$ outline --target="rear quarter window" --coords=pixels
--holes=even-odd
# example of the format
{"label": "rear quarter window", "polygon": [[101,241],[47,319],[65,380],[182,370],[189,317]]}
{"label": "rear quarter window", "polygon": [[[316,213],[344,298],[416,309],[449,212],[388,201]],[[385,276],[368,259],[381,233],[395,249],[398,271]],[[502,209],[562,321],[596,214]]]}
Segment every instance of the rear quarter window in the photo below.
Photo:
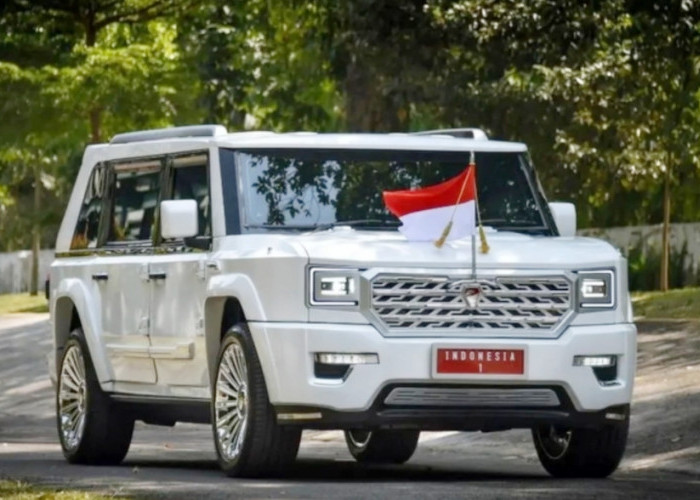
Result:
{"label": "rear quarter window", "polygon": [[98,245],[100,221],[102,214],[104,197],[105,193],[106,169],[104,165],[100,164],[95,167],[91,174],[81,206],[78,218],[71,242],[71,250],[90,248],[94,248]]}

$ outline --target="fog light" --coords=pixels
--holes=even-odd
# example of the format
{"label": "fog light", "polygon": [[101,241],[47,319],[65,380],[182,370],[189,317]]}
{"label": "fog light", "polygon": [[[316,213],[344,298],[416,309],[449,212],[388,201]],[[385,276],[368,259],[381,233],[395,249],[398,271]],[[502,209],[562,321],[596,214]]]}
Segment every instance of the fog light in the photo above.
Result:
{"label": "fog light", "polygon": [[378,354],[374,353],[315,353],[315,361],[318,363],[336,365],[377,364],[379,363]]}
{"label": "fog light", "polygon": [[576,366],[603,367],[610,367],[616,365],[617,357],[616,355],[578,355],[573,357],[573,365]]}

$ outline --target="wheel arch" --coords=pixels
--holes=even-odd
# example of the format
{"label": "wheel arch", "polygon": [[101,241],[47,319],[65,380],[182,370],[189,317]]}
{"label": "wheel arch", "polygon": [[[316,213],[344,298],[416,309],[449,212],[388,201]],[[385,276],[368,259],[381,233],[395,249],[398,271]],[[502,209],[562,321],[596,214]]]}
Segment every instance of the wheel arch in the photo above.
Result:
{"label": "wheel arch", "polygon": [[205,342],[210,382],[213,383],[214,374],[216,369],[216,362],[222,338],[228,329],[235,324],[241,321],[246,321],[245,313],[239,300],[234,296],[216,296],[207,298],[204,306],[205,324]]}
{"label": "wheel arch", "polygon": [[213,380],[216,362],[221,340],[228,328],[239,321],[264,321],[266,317],[254,285],[247,275],[238,274],[224,274],[212,277],[208,283],[207,296],[204,307],[205,329],[205,340],[210,382]]}
{"label": "wheel arch", "polygon": [[96,298],[91,297],[88,291],[79,279],[68,279],[61,282],[55,292],[55,302],[53,312],[53,334],[56,369],[58,369],[64,346],[70,337],[71,332],[80,327],[83,333],[95,371],[98,381],[104,383],[112,380],[111,371],[103,344],[100,339],[101,323],[100,308]]}
{"label": "wheel arch", "polygon": [[251,332],[251,339],[261,365],[268,394],[268,398],[272,398],[277,392],[276,382],[277,378],[276,371],[268,352],[267,345],[267,339],[263,337],[256,338],[252,328],[250,328],[252,318],[246,303],[240,296],[232,294],[228,295],[209,297],[205,302],[205,339],[208,371],[211,387],[214,387],[217,361],[222,339],[231,326],[241,322],[246,322]]}

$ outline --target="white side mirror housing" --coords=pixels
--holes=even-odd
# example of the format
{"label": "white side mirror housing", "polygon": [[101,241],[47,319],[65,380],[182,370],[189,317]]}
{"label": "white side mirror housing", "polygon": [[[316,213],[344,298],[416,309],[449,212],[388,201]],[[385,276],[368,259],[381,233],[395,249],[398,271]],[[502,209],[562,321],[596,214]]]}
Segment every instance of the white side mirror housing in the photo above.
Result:
{"label": "white side mirror housing", "polygon": [[196,236],[198,233],[198,216],[197,201],[191,200],[169,200],[161,202],[160,208],[161,236],[165,239],[182,239]]}
{"label": "white side mirror housing", "polygon": [[549,207],[553,216],[560,235],[564,237],[571,237],[575,236],[577,227],[576,224],[576,209],[574,204],[565,202],[550,202]]}

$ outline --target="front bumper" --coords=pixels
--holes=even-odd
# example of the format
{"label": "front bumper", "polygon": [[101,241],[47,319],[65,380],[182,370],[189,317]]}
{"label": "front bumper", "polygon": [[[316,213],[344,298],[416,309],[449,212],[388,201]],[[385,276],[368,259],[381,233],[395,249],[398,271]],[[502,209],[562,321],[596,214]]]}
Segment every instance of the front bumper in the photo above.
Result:
{"label": "front bumper", "polygon": [[[498,417],[510,427],[527,427],[534,422],[563,422],[593,416],[593,421],[609,412],[627,415],[632,393],[636,363],[636,327],[632,324],[620,324],[585,326],[570,326],[558,339],[439,338],[385,338],[370,325],[250,322],[249,325],[263,370],[271,403],[281,412],[310,416],[309,427],[321,412],[324,419],[333,415],[332,421],[340,422],[354,414],[356,419],[369,421],[381,413],[399,425],[403,422],[448,421],[453,418],[462,421],[466,412],[475,417],[479,411],[483,422]],[[557,393],[559,405],[539,408],[535,405],[491,408],[487,405],[466,407],[392,406],[385,408],[384,401],[389,390],[396,387],[499,388],[549,388]],[[433,367],[433,346],[438,345],[460,348],[521,349],[525,350],[525,370],[523,375],[496,375],[476,374],[435,377]],[[345,378],[328,380],[314,375],[314,355],[318,352],[347,353],[377,353],[379,364],[355,365]],[[574,355],[604,355],[617,354],[617,375],[614,381],[602,384],[589,366],[573,366]]]}

